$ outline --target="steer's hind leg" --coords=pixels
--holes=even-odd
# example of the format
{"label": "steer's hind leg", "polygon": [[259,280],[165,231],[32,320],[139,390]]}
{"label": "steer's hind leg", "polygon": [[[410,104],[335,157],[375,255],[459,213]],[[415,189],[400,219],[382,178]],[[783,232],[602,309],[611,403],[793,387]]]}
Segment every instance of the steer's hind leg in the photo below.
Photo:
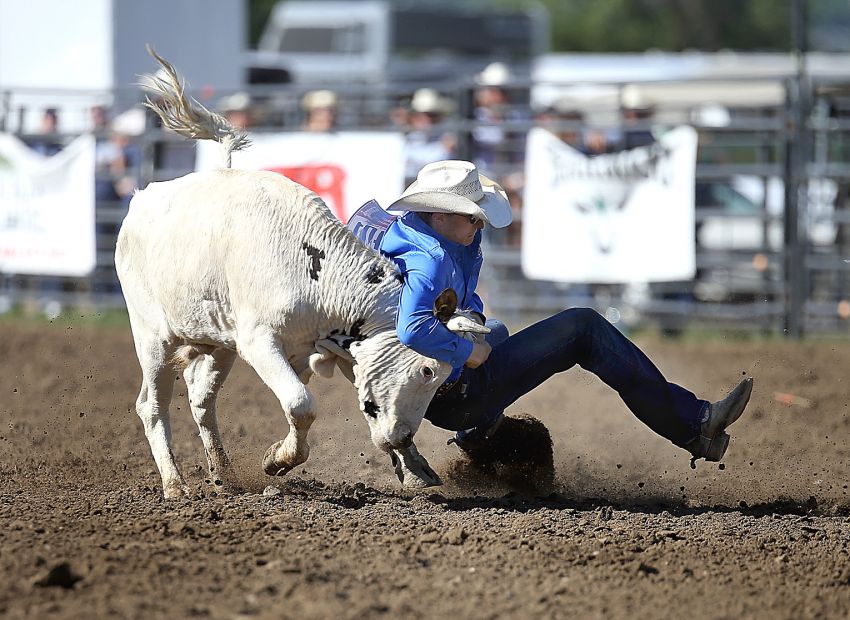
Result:
{"label": "steer's hind leg", "polygon": [[267,450],[263,459],[263,468],[268,475],[282,475],[307,460],[309,453],[307,434],[315,418],[312,396],[287,361],[284,351],[279,341],[272,331],[263,327],[256,327],[238,341],[240,355],[253,367],[260,377],[272,390],[279,400],[289,423],[290,429],[285,439],[274,444]]}
{"label": "steer's hind leg", "polygon": [[216,401],[218,393],[233,365],[236,355],[234,351],[218,347],[210,353],[200,355],[191,360],[183,372],[192,415],[198,427],[208,463],[210,477],[215,485],[220,486],[226,483],[235,491],[235,482],[229,478],[230,463],[223,446],[218,428],[216,414]]}
{"label": "steer's hind leg", "polygon": [[171,432],[169,410],[176,374],[169,361],[175,347],[167,342],[154,339],[147,339],[141,342],[137,341],[137,352],[142,370],[143,378],[141,389],[136,404],[136,411],[143,424],[145,434],[148,440],[152,454],[162,479],[163,493],[166,498],[176,498],[188,495],[188,490],[176,464],[171,447]]}

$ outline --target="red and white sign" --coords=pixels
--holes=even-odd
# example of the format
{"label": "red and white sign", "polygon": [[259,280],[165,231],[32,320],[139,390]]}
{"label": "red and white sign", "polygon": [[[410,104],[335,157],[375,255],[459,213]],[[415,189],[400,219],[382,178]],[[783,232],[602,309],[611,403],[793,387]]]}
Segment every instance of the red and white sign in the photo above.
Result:
{"label": "red and white sign", "polygon": [[[251,144],[245,150],[233,153],[232,168],[270,170],[282,174],[319,194],[338,218],[344,222],[362,205],[372,198],[385,205],[392,202],[403,192],[404,174],[403,136],[397,133],[379,132],[357,132],[311,133],[250,134]],[[220,165],[220,145],[210,141],[200,141],[197,147],[197,170],[214,169]]]}

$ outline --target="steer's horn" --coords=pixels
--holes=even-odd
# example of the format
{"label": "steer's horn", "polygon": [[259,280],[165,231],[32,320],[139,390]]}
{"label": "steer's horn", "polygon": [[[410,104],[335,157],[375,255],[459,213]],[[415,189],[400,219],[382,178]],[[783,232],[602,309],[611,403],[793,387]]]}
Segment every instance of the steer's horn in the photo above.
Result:
{"label": "steer's horn", "polygon": [[457,333],[467,332],[477,334],[487,334],[491,332],[490,328],[483,325],[471,318],[462,314],[456,314],[446,323],[446,327],[452,332]]}

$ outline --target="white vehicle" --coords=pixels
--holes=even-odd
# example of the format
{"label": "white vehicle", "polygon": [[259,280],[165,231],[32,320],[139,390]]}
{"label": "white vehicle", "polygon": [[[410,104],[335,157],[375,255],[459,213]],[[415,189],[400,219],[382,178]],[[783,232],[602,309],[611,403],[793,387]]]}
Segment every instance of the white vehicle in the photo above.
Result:
{"label": "white vehicle", "polygon": [[[784,225],[782,219],[784,211],[784,183],[780,177],[764,178],[741,175],[735,177],[728,182],[697,182],[696,193],[696,208],[711,209],[712,215],[700,218],[697,234],[697,242],[700,247],[709,250],[780,251],[784,243]],[[805,220],[809,243],[816,245],[829,245],[835,242],[837,230],[833,217],[838,190],[835,180],[821,178],[809,180]]]}
{"label": "white vehicle", "polygon": [[250,52],[248,64],[255,76],[273,78],[276,70],[278,78],[296,82],[404,82],[454,78],[479,71],[494,58],[516,65],[528,64],[534,57],[549,50],[549,15],[542,8],[526,11],[446,6],[426,7],[415,5],[397,6],[385,0],[341,1],[289,0],[280,2],[273,9],[256,51]]}
{"label": "white vehicle", "polygon": [[[730,263],[728,258],[714,266],[710,261],[698,271],[693,293],[698,299],[721,302],[733,300],[768,299],[781,267],[781,254],[784,249],[784,183],[780,177],[764,178],[742,175],[726,181],[698,181],[696,185],[697,228],[696,233],[697,247],[704,252],[724,255],[733,253],[737,258]],[[818,178],[809,180],[804,221],[807,242],[811,247],[825,249],[835,243],[838,229],[834,219],[838,189],[837,183],[833,179]]]}

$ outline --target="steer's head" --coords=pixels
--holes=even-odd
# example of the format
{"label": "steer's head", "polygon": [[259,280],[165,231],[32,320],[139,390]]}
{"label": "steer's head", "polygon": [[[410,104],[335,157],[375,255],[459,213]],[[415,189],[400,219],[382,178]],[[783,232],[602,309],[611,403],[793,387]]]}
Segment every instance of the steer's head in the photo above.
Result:
{"label": "steer's head", "polygon": [[373,442],[377,447],[387,452],[409,446],[437,389],[448,378],[452,367],[447,363],[423,356],[402,344],[393,330],[387,330],[351,344],[350,351],[355,361],[353,368],[360,407],[369,425]]}

